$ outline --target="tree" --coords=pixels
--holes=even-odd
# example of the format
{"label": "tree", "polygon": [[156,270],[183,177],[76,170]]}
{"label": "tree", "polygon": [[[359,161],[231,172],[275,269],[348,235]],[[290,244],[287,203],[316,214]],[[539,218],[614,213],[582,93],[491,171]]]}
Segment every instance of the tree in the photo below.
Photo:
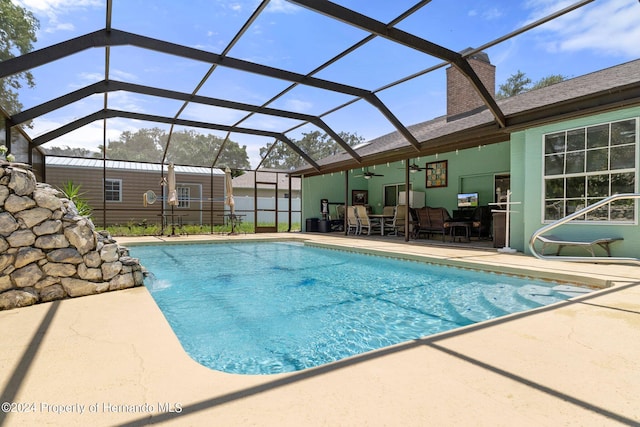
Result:
{"label": "tree", "polygon": [[519,70],[516,73],[511,75],[504,84],[499,86],[499,90],[496,94],[496,99],[503,99],[532,90],[537,89],[555,84],[565,80],[565,76],[559,74],[547,76],[542,78],[533,85],[531,79],[527,77],[525,73]]}
{"label": "tree", "polygon": [[[245,146],[240,147],[238,143],[228,139],[215,165],[213,163],[224,140],[216,136],[199,133],[193,130],[185,130],[172,133],[165,162],[172,162],[177,164],[208,167],[212,166],[222,168],[228,166],[233,169],[250,169],[250,164]],[[168,134],[160,128],[140,129],[135,132],[126,131],[121,134],[118,140],[108,142],[107,147],[107,158],[117,160],[152,162],[161,162],[168,138]],[[100,150],[103,151],[103,146],[99,146]]]}
{"label": "tree", "polygon": [[[28,53],[33,49],[33,43],[37,41],[36,32],[39,27],[39,22],[31,12],[19,6],[13,4],[11,0],[0,0],[0,62],[13,58],[17,52],[21,55]],[[24,81],[30,87],[35,87],[33,75],[27,71],[0,79],[0,104],[10,115],[22,110],[17,91],[22,88]]]}
{"label": "tree", "polygon": [[[214,135],[205,135],[192,131],[173,132],[167,156],[168,160],[178,164],[186,164],[198,166],[210,167],[215,160],[218,152],[223,145],[224,139],[218,137]],[[248,169],[251,167],[246,150],[246,146],[240,147],[239,144],[231,140],[227,140],[220,155],[217,159],[215,166],[223,169],[228,166],[232,169]]]}
{"label": "tree", "polygon": [[537,89],[555,84],[563,81],[566,80],[566,77],[562,75],[556,74],[558,75],[552,75],[545,77],[542,78],[531,87],[531,90]]}
{"label": "tree", "polygon": [[[320,159],[325,158],[343,151],[343,148],[327,134],[322,134],[318,131],[303,133],[302,140],[292,140],[299,148],[313,159]],[[269,168],[288,169],[294,169],[305,165],[306,161],[288,146],[284,142],[279,142],[272,150],[268,157],[264,160],[262,165]],[[344,132],[340,132],[339,135],[348,145],[354,146],[364,141],[363,137],[357,135]],[[261,147],[260,154],[263,158],[268,151],[268,147]]]}
{"label": "tree", "polygon": [[58,156],[74,157],[93,158],[99,158],[101,157],[100,153],[83,148],[72,148],[68,146],[63,147],[52,147],[48,148],[40,147],[45,151],[47,155]]}
{"label": "tree", "polygon": [[[107,145],[107,158],[111,159],[120,160],[156,162],[161,162],[163,150],[166,143],[166,134],[162,129],[156,128],[150,129],[140,129],[134,133],[130,131],[125,131],[121,133],[118,141],[110,141]],[[99,148],[103,151],[103,145]]]}
{"label": "tree", "polygon": [[498,93],[496,94],[496,98],[499,99],[507,98],[527,91],[527,86],[531,84],[531,80],[522,71],[518,70],[517,73],[511,75],[504,84],[500,85]]}

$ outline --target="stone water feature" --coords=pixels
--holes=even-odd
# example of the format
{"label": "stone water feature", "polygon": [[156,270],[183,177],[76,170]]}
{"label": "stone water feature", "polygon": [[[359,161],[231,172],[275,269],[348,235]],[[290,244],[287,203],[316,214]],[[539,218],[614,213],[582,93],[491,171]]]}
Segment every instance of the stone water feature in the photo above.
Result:
{"label": "stone water feature", "polygon": [[127,248],[118,245],[106,231],[97,231],[89,218],[79,215],[74,203],[65,197],[63,193],[47,184],[39,183],[26,165],[10,163],[0,160],[0,310],[4,310],[72,297],[78,297],[143,285],[143,272],[138,260],[129,256]]}

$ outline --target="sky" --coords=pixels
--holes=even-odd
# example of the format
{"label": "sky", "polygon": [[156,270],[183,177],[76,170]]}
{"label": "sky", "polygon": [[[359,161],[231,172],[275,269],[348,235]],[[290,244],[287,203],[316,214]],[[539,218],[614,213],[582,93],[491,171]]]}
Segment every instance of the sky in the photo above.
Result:
{"label": "sky", "polygon": [[[640,3],[636,0],[596,0],[564,16],[485,50],[496,69],[496,86],[505,82],[510,75],[522,70],[533,82],[558,73],[569,79],[640,58]],[[378,37],[313,76],[373,91],[406,127],[446,114],[445,66],[423,75],[419,72],[442,63],[437,58]],[[366,37],[368,33],[283,0],[273,0],[227,53],[232,57],[303,74],[309,73],[326,61]],[[226,50],[235,36],[260,2],[256,0],[192,0],[181,2],[162,0],[113,0],[112,28],[220,54]],[[485,45],[530,23],[577,2],[552,0],[433,0],[395,27],[454,51]],[[335,131],[354,133],[369,141],[396,129],[373,105],[348,95],[298,85],[268,107],[321,116]],[[209,64],[129,46],[111,47],[109,73],[110,79],[192,93],[211,69]],[[11,0],[33,12],[40,22],[35,50],[105,28],[105,0]],[[20,100],[27,109],[105,78],[105,48],[90,49],[32,70],[37,87],[21,89]],[[218,66],[197,92],[201,95],[262,106],[291,83]],[[36,137],[103,108],[103,95],[94,95],[35,119],[28,135]],[[174,117],[184,104],[180,102],[123,92],[109,94],[109,108]],[[416,0],[340,0],[334,2],[386,24],[414,5]],[[300,139],[303,133],[320,129],[311,125],[267,115],[255,115],[241,122],[240,127],[283,132],[291,139]],[[95,149],[103,143],[103,122],[94,122],[44,145]],[[190,103],[181,114],[180,118],[234,125],[247,116],[243,112]],[[121,132],[156,127],[168,130],[168,125],[117,118],[107,120],[107,140],[117,140]],[[258,166],[260,148],[272,143],[274,138],[232,133],[231,139],[247,147],[252,167]],[[415,74],[420,76],[386,89],[386,85]],[[227,133],[196,129],[199,133],[212,133],[223,138]],[[346,104],[345,108],[332,112],[335,107]]]}

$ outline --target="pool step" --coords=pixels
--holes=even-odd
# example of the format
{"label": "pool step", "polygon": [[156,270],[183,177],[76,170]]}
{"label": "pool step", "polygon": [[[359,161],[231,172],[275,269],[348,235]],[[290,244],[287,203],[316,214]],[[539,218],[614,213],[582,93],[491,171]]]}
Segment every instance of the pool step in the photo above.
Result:
{"label": "pool step", "polygon": [[541,306],[556,303],[564,300],[564,298],[558,297],[558,295],[554,293],[555,288],[554,288],[530,284],[522,287],[517,290],[518,295],[522,298],[537,304]]}
{"label": "pool step", "polygon": [[474,322],[479,322],[507,314],[506,312],[499,310],[484,297],[481,287],[474,287],[470,290],[456,289],[450,295],[449,302],[455,309],[459,315]]}
{"label": "pool step", "polygon": [[539,306],[539,304],[530,300],[518,297],[519,295],[518,291],[520,287],[506,284],[497,284],[483,289],[483,295],[490,304],[505,312],[505,314],[519,312],[531,309]]}
{"label": "pool step", "polygon": [[592,290],[588,288],[568,285],[558,285],[553,288],[553,291],[565,295],[569,297],[574,297],[584,295],[588,293],[592,292]]}

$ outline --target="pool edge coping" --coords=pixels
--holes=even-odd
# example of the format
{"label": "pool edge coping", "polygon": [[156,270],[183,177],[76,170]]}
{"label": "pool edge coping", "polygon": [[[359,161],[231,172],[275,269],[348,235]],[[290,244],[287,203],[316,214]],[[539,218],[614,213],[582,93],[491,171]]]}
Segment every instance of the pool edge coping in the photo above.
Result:
{"label": "pool edge coping", "polygon": [[[497,260],[493,261],[487,257],[492,256],[498,257],[502,260],[506,257],[529,261],[539,261],[535,258],[521,253],[507,255],[487,250],[478,250],[474,248],[449,248],[433,247],[437,250],[457,251],[465,253],[464,258],[460,256],[456,257],[414,252],[399,249],[402,243],[394,242],[384,242],[385,245],[392,245],[396,247],[382,248],[369,248],[360,246],[348,245],[354,241],[333,237],[331,242],[317,241],[310,236],[305,235],[293,236],[262,236],[246,235],[239,239],[226,236],[199,236],[195,239],[187,240],[178,240],[155,236],[133,240],[129,238],[124,239],[123,246],[160,245],[169,244],[176,245],[275,242],[301,242],[308,246],[379,256],[480,271],[548,281],[576,284],[603,289],[615,286],[617,282],[626,282],[631,279],[627,277],[613,277],[609,274],[596,274],[584,272],[566,272],[559,263],[565,264],[565,261],[552,261],[544,260],[546,268],[509,264]],[[560,268],[547,268],[553,265],[559,265]]]}

